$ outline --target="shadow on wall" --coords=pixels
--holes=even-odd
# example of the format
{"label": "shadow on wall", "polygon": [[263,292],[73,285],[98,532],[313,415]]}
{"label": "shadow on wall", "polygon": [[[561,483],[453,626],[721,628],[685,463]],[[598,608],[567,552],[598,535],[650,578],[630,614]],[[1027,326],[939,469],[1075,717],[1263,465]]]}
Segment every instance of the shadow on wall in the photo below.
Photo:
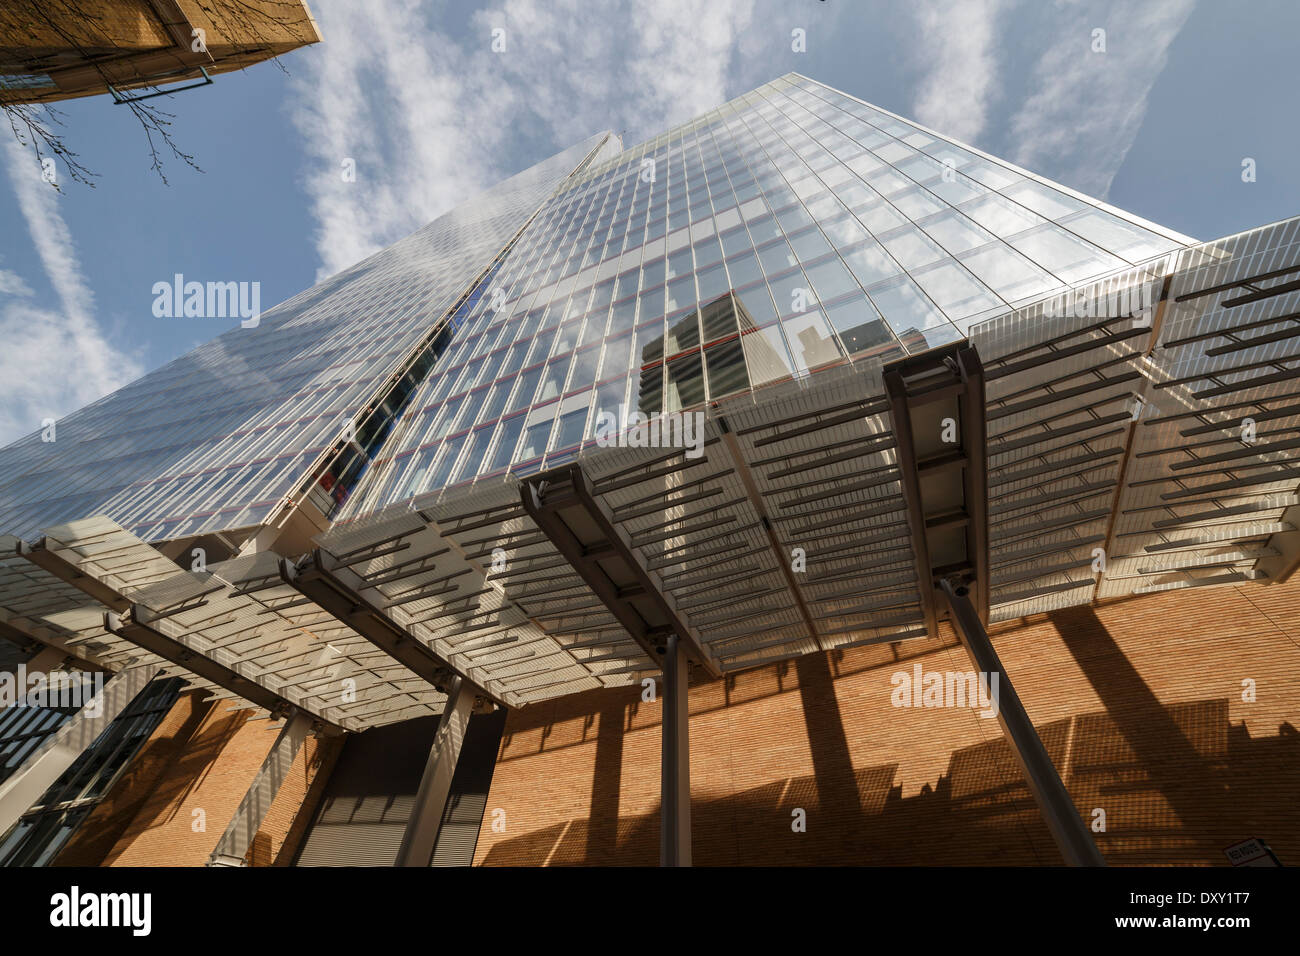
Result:
{"label": "shadow on wall", "polygon": [[[1004,739],[956,751],[938,785],[904,799],[895,764],[859,769],[852,776],[859,812],[820,799],[816,774],[787,779],[723,798],[693,802],[694,862],[698,865],[1062,865],[1060,858]],[[1178,863],[1224,865],[1223,847],[1253,835],[1264,837],[1284,861],[1297,859],[1300,807],[1290,798],[1300,777],[1300,733],[1285,723],[1276,737],[1253,740],[1242,725],[1229,725],[1227,700],[1207,700],[1174,705],[1162,711],[1181,762],[1171,793],[1168,767],[1147,768],[1114,719],[1104,712],[1082,714],[1038,728],[1086,823],[1093,820],[1096,807],[1105,811],[1106,831],[1094,834],[1107,862],[1119,865]],[[593,815],[495,844],[482,862],[486,865],[657,865],[659,813],[613,819],[593,805]],[[792,823],[797,809],[806,813],[807,832],[793,832]]]}
{"label": "shadow on wall", "polygon": [[[1263,837],[1285,863],[1300,860],[1300,732],[1285,722],[1273,738],[1252,738],[1243,724],[1231,725],[1227,697],[1161,704],[1090,607],[1054,613],[1050,619],[1105,707],[1039,726],[1039,733],[1086,823],[1105,825],[1093,834],[1108,862],[1118,865],[1173,864],[1228,865],[1222,848],[1249,837]],[[1007,742],[1001,737],[953,752],[937,786],[905,798],[896,764],[853,768],[825,655],[796,661],[805,722],[815,773],[693,803],[693,854],[696,865],[1062,865],[1062,860],[1034,803]],[[481,861],[486,865],[657,865],[659,814],[619,815],[623,734],[605,729],[626,727],[627,698],[608,697],[601,711],[590,815],[495,843]],[[792,825],[802,809],[807,832],[795,832]]]}

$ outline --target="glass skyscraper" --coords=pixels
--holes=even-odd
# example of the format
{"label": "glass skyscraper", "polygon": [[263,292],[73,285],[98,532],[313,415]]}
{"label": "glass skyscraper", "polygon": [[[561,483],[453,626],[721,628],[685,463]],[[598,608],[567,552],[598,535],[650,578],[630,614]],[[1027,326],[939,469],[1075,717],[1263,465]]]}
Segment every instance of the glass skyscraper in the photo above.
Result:
{"label": "glass skyscraper", "polygon": [[144,540],[157,542],[219,532],[248,532],[308,498],[332,517],[353,517],[420,493],[511,471],[521,473],[568,460],[593,433],[598,411],[671,412],[846,362],[876,363],[958,339],[979,320],[1186,244],[1190,239],[1116,210],[794,73],[626,151],[608,132],[578,144],[461,206],[393,246],[266,312],[256,328],[235,328],[59,422],[54,443],[35,433],[0,451],[0,529],[22,536],[63,521],[105,513]]}
{"label": "glass skyscraper", "polygon": [[600,411],[672,412],[847,361],[876,363],[962,338],[974,323],[1073,285],[1168,251],[1191,240],[1060,187],[798,75],[788,75],[670,132],[583,170],[553,195],[467,312],[456,342],[422,384],[365,489],[344,510],[349,516],[477,477],[536,469],[568,460],[592,434]]}

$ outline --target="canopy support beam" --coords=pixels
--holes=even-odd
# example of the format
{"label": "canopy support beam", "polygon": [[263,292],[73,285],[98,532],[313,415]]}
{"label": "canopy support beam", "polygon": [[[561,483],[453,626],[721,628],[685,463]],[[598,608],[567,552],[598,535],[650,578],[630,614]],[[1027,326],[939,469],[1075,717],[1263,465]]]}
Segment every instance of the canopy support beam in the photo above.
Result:
{"label": "canopy support beam", "polygon": [[940,588],[948,603],[953,626],[975,665],[997,709],[998,718],[1051,834],[1067,864],[1073,866],[1104,866],[1105,862],[1024,708],[988,636],[980,617],[970,599],[968,587],[943,578]]}
{"label": "canopy support beam", "polygon": [[450,794],[452,782],[476,700],[476,687],[457,675],[452,679],[446,706],[440,719],[419,786],[411,816],[402,838],[395,865],[406,867],[428,867],[431,863],[437,837]]}
{"label": "canopy support beam", "polygon": [[692,865],[691,812],[689,745],[688,666],[685,644],[674,634],[668,637],[664,661],[662,694],[663,702],[661,760],[661,867],[688,867]]}
{"label": "canopy support beam", "polygon": [[313,718],[305,712],[296,711],[284,723],[277,738],[207,862],[207,866],[236,867],[244,866],[248,851],[277,794],[288,776],[297,754],[313,726]]}

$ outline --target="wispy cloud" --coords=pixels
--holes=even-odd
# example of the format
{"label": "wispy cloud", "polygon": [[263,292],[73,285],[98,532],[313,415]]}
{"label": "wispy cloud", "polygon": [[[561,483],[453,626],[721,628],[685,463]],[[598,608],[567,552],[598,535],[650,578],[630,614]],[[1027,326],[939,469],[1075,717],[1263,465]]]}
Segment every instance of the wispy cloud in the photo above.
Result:
{"label": "wispy cloud", "polygon": [[[312,4],[326,41],[305,58],[295,82],[294,117],[310,158],[306,184],[318,226],[316,238],[321,277],[334,273],[414,230],[528,162],[514,147],[524,138],[556,151],[605,128],[627,133],[629,143],[653,135],[771,77],[774,70],[757,55],[765,44],[789,41],[786,32],[768,29],[761,38],[743,32],[756,21],[756,0],[723,0],[705,5],[681,0],[634,0],[595,4],[582,0],[510,0],[472,15],[469,36],[449,37],[435,22],[439,11],[408,0],[356,4],[346,0],[319,0]],[[356,182],[344,181],[342,163],[349,158],[356,161]],[[495,29],[504,30],[504,52],[491,49]]]}
{"label": "wispy cloud", "polygon": [[942,0],[922,0],[913,7],[924,40],[916,46],[918,59],[927,67],[913,102],[914,119],[957,140],[974,144],[987,127],[990,106],[999,91],[998,73],[999,45],[1007,43],[1008,37],[998,35],[1001,15],[1008,5],[1005,0],[977,0],[956,4]]}
{"label": "wispy cloud", "polygon": [[0,268],[0,295],[28,296],[33,293],[21,276],[11,271]]}
{"label": "wispy cloud", "polygon": [[[1166,65],[1169,48],[1193,10],[1194,0],[1165,0],[1137,4],[1120,0],[1086,8],[1076,3],[1057,4],[1063,15],[1055,29],[1055,39],[1041,54],[1034,71],[1035,92],[1011,119],[1010,130],[1017,147],[1014,162],[1059,180],[1083,192],[1104,199],[1140,129],[1147,110],[1149,92]],[[1105,52],[1095,52],[1093,30],[1105,29]]]}
{"label": "wispy cloud", "polygon": [[57,418],[112,391],[141,374],[139,364],[107,338],[96,319],[94,297],[83,279],[74,243],[58,207],[58,193],[42,180],[40,168],[17,142],[9,138],[3,148],[8,174],[32,243],[59,306],[55,309],[39,306],[27,284],[13,274],[0,272],[0,314],[0,403],[0,443],[5,443],[39,428],[44,418]]}

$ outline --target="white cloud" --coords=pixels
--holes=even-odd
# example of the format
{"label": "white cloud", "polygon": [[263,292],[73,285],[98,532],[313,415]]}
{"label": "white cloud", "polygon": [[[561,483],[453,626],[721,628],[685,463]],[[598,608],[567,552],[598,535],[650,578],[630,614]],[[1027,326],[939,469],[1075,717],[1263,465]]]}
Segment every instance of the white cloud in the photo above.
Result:
{"label": "white cloud", "polygon": [[32,296],[32,291],[18,274],[8,270],[0,269],[0,294],[19,296]]}
{"label": "white cloud", "polygon": [[[0,444],[37,430],[44,418],[56,418],[97,399],[139,376],[140,365],[108,340],[96,321],[94,299],[82,276],[75,246],[58,206],[58,193],[43,181],[30,153],[10,137],[3,147],[9,176],[33,245],[59,304],[55,309],[41,307],[29,298],[7,300],[0,304]],[[18,287],[7,290],[18,295],[31,295],[25,283],[18,279]],[[0,273],[0,288],[11,284],[5,277],[13,273]]]}
{"label": "white cloud", "polygon": [[[452,38],[438,30],[433,12],[410,0],[357,4],[347,0],[320,0],[312,5],[325,40],[295,70],[294,120],[305,140],[310,165],[307,186],[318,227],[316,241],[322,279],[380,249],[517,170],[523,158],[509,155],[518,127],[551,138],[547,148],[555,152],[603,129],[626,132],[629,145],[700,113],[768,79],[776,71],[756,53],[767,43],[784,43],[789,31],[766,30],[766,38],[742,33],[757,22],[755,0],[721,0],[705,5],[683,0],[626,0],[617,4],[570,0],[509,0],[472,16],[469,36]],[[348,157],[357,160],[356,183],[343,182],[341,163]],[[505,29],[506,52],[492,52],[492,29]]]}
{"label": "white cloud", "polygon": [[957,4],[939,0],[922,0],[913,7],[922,32],[916,56],[928,67],[913,101],[914,118],[919,122],[955,139],[973,144],[985,129],[990,104],[998,92],[997,67],[999,42],[1006,42],[996,34],[999,18],[1005,6],[1004,0],[978,0]]}
{"label": "white cloud", "polygon": [[[1084,9],[1074,3],[1057,4],[1064,15],[1053,42],[1040,56],[1034,72],[1035,91],[1011,120],[1011,135],[1017,146],[1014,162],[1063,182],[1087,194],[1104,199],[1138,133],[1146,113],[1150,90],[1166,64],[1169,48],[1189,16],[1195,0],[1167,0],[1137,4],[1114,0],[1105,7]],[[1093,30],[1105,29],[1105,52],[1093,51]]]}

